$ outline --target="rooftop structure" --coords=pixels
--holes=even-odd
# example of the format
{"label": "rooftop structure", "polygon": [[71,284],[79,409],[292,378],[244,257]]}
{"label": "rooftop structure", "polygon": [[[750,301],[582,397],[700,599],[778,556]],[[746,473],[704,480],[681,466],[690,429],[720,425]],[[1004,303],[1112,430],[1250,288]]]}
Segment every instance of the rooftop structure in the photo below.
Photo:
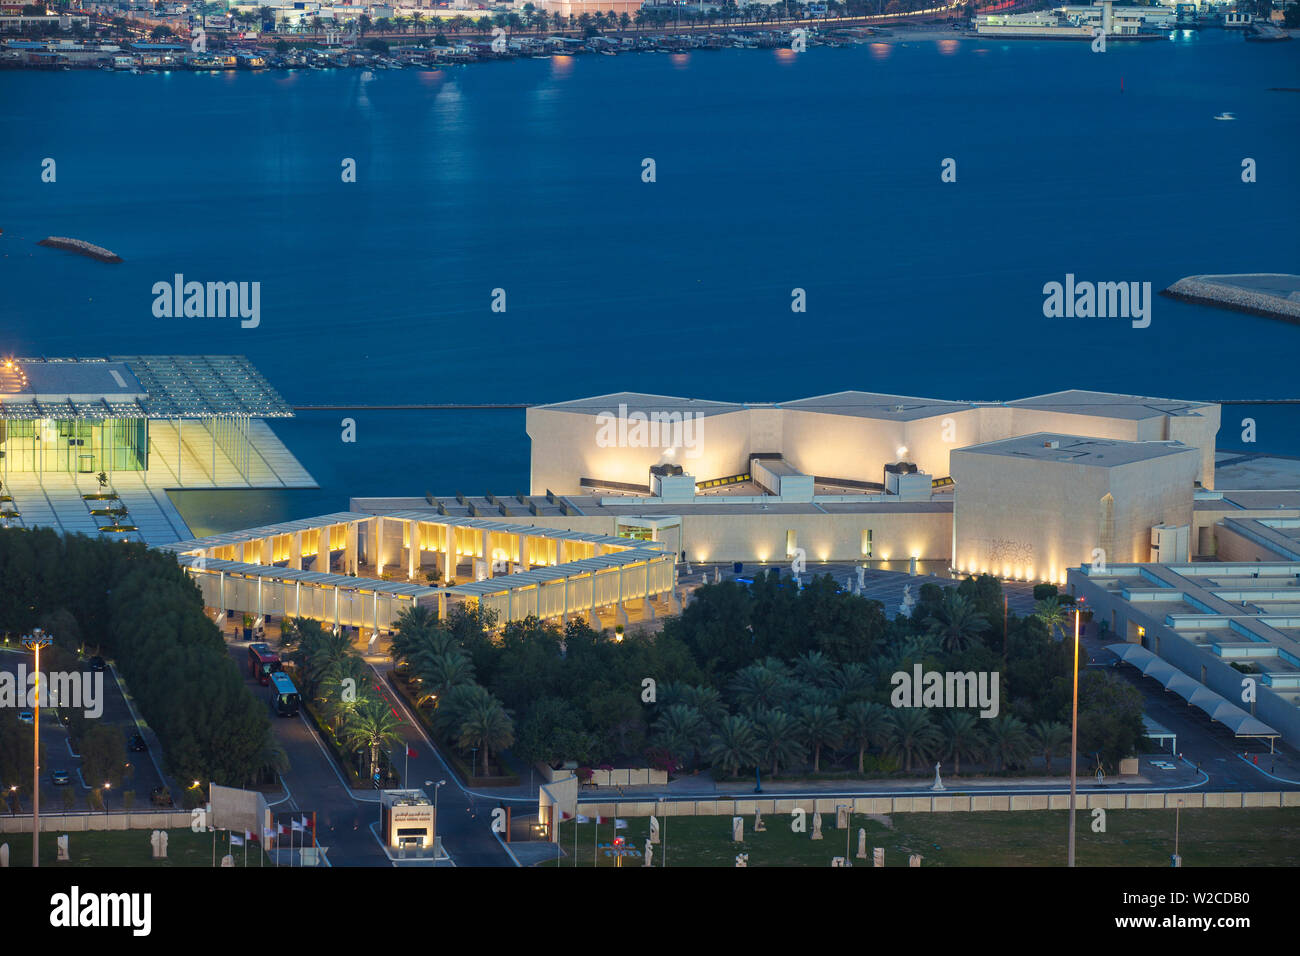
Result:
{"label": "rooftop structure", "polygon": [[[1265,561],[1261,562],[1144,564],[1112,563],[1103,568],[1087,566],[1069,571],[1069,585],[1094,613],[1094,617],[1116,640],[1146,649],[1195,684],[1202,685],[1239,709],[1243,710],[1294,745],[1300,744],[1300,561]],[[1255,727],[1245,736],[1262,733]],[[1254,693],[1242,696],[1247,685]]]}
{"label": "rooftop structure", "polygon": [[[64,531],[118,533],[155,544],[188,536],[187,528],[164,494],[169,488],[316,487],[312,479],[267,426],[265,419],[292,418],[294,411],[247,359],[239,356],[112,356],[105,358],[7,358],[0,362],[0,477],[14,500],[14,507],[4,509],[9,525],[51,526]],[[102,492],[128,511],[124,522],[90,512],[108,510],[100,499],[98,508],[83,495]],[[108,486],[100,489],[96,476],[102,473]]]}

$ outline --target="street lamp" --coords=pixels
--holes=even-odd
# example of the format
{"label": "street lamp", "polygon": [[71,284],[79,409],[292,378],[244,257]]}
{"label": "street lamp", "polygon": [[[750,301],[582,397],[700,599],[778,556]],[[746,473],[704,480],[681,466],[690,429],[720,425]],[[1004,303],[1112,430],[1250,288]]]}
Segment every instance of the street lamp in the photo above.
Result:
{"label": "street lamp", "polygon": [[32,634],[23,637],[22,642],[24,646],[34,651],[35,657],[34,667],[35,675],[34,702],[33,706],[34,718],[33,783],[33,821],[32,840],[33,868],[39,867],[39,728],[40,702],[40,649],[52,643],[52,638],[37,627]]}
{"label": "street lamp", "polygon": [[1072,715],[1071,760],[1068,842],[1068,867],[1075,867],[1076,809],[1077,777],[1078,691],[1078,668],[1080,621],[1081,611],[1076,603],[1075,612]]}

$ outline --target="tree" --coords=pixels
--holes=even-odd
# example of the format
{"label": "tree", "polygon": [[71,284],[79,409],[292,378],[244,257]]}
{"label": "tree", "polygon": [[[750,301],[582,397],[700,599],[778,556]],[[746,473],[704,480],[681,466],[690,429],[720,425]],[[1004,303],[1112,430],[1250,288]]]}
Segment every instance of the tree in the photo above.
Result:
{"label": "tree", "polygon": [[369,761],[369,775],[373,778],[378,770],[378,757],[380,748],[398,743],[402,739],[397,730],[399,722],[389,706],[380,698],[367,698],[355,708],[342,727],[341,738],[346,745],[355,749],[367,749]]}
{"label": "tree", "polygon": [[869,747],[883,744],[888,738],[891,727],[888,710],[881,704],[863,700],[858,700],[848,705],[844,712],[844,736],[846,741],[857,748],[858,756],[858,774],[863,773],[865,752]]}
{"label": "tree", "polygon": [[805,759],[804,731],[796,718],[781,710],[764,710],[757,714],[754,721],[758,748],[758,757],[769,766],[773,777],[778,776],[781,765],[791,766]]}
{"label": "tree", "polygon": [[436,702],[444,699],[451,690],[458,686],[474,682],[475,672],[473,664],[468,655],[458,647],[442,650],[432,647],[419,649],[411,662],[411,674],[420,683],[419,702],[432,698]]}
{"label": "tree", "polygon": [[954,588],[946,588],[942,599],[932,615],[926,621],[929,632],[941,639],[946,650],[954,652],[964,651],[970,642],[990,627],[987,618],[976,610],[973,605]]}
{"label": "tree", "polygon": [[488,695],[474,701],[460,723],[458,742],[462,749],[477,747],[483,755],[483,776],[489,775],[489,756],[491,751],[509,747],[514,741],[513,724],[507,712],[498,700]]}
{"label": "tree", "polygon": [[1071,737],[1071,729],[1062,723],[1054,722],[1040,721],[1031,726],[1030,732],[1034,745],[1043,756],[1047,773],[1051,774],[1051,764],[1053,756],[1061,752],[1062,748],[1067,748]]}
{"label": "tree", "polygon": [[943,740],[943,753],[953,760],[953,775],[960,775],[960,763],[961,759],[978,760],[983,756],[985,748],[984,740],[979,728],[979,719],[967,711],[955,710],[946,713],[940,720],[940,730]]}
{"label": "tree", "polygon": [[725,717],[711,737],[707,757],[728,776],[736,776],[741,767],[756,766],[759,750],[753,721],[744,716],[737,715]]}
{"label": "tree", "polygon": [[1007,770],[1007,766],[1023,762],[1031,751],[1032,745],[1025,722],[1015,716],[1004,714],[990,721],[987,729],[989,749],[992,755],[997,757],[999,771]]}
{"label": "tree", "polygon": [[708,739],[708,725],[697,708],[681,703],[666,706],[655,722],[652,731],[652,738],[661,746],[688,765],[693,762]]}
{"label": "tree", "polygon": [[1119,760],[1136,753],[1145,732],[1142,720],[1143,699],[1139,689],[1109,673],[1092,668],[1080,675],[1079,690],[1078,744],[1080,753],[1099,753],[1104,765],[1113,767]]}
{"label": "tree", "polygon": [[805,740],[813,749],[813,773],[820,773],[820,755],[823,747],[834,748],[840,744],[843,734],[843,727],[833,706],[822,704],[814,704],[803,707],[800,712],[799,721]]}
{"label": "tree", "polygon": [[940,737],[927,710],[919,708],[898,708],[891,715],[891,734],[887,747],[889,754],[902,758],[905,771],[911,772],[915,760],[928,760],[940,745]]}
{"label": "tree", "polygon": [[1049,596],[1036,601],[1033,616],[1042,622],[1050,635],[1060,634],[1064,638],[1064,629],[1066,617],[1059,600],[1056,596]]}

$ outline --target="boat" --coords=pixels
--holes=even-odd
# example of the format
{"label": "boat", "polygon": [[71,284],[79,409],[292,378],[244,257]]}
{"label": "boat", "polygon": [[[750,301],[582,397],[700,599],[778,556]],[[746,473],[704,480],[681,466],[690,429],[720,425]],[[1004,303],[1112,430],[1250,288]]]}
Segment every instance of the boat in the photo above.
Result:
{"label": "boat", "polygon": [[1215,120],[1224,121],[1231,121],[1236,119],[1235,115],[1231,112],[1222,112],[1214,117]]}

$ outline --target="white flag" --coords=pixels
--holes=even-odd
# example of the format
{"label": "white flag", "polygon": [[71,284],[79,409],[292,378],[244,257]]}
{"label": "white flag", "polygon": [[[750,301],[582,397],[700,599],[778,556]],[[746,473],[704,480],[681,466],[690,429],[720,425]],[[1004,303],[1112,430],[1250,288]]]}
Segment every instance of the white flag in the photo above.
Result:
{"label": "white flag", "polygon": [[582,824],[590,822],[588,817],[579,813],[576,817],[576,822]]}
{"label": "white flag", "polygon": [[244,840],[240,837],[232,832],[230,835],[230,844],[233,846],[240,846],[244,845]]}
{"label": "white flag", "polygon": [[617,818],[615,820],[615,829],[625,829],[629,826],[625,819]]}
{"label": "white flag", "polygon": [[305,826],[301,822],[297,820],[292,820],[292,827],[293,831],[298,832],[305,831]]}

